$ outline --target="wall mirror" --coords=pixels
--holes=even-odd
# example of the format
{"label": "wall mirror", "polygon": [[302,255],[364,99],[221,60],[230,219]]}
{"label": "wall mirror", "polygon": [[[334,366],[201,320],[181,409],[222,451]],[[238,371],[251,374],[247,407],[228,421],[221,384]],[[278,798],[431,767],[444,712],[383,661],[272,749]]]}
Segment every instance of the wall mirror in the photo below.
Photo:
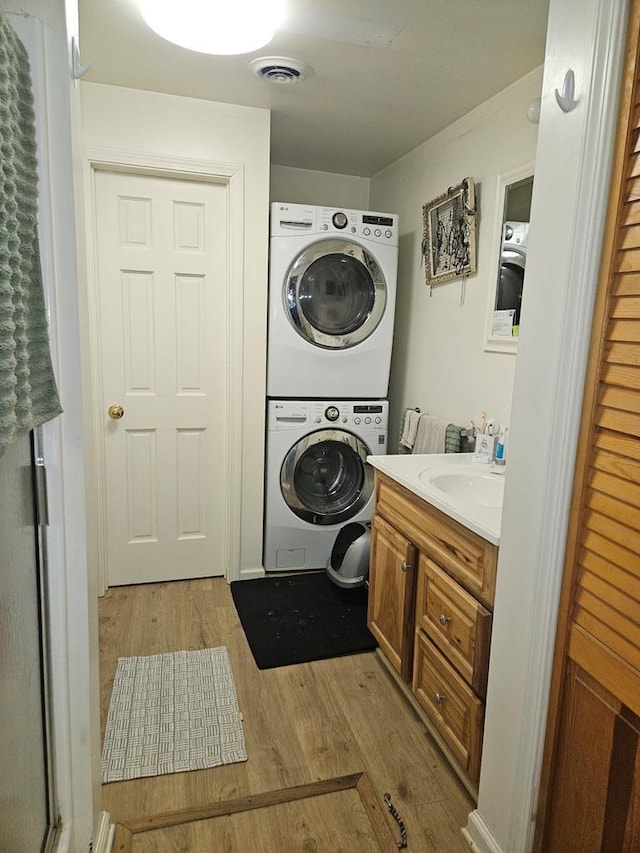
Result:
{"label": "wall mirror", "polygon": [[489,289],[489,298],[487,315],[487,338],[485,349],[493,351],[516,352],[520,326],[520,311],[525,275],[532,192],[533,188],[533,162],[499,176],[496,205],[496,223],[494,229],[494,262],[492,266],[492,285]]}

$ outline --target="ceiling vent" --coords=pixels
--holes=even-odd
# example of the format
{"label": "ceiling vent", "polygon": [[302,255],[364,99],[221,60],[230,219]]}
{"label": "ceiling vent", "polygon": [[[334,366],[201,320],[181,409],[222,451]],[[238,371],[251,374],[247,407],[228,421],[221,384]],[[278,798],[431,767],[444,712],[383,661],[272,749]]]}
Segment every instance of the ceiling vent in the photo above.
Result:
{"label": "ceiling vent", "polygon": [[310,73],[310,69],[300,61],[286,57],[261,57],[251,62],[249,66],[255,75],[260,78],[274,84],[294,84],[300,82],[308,77]]}

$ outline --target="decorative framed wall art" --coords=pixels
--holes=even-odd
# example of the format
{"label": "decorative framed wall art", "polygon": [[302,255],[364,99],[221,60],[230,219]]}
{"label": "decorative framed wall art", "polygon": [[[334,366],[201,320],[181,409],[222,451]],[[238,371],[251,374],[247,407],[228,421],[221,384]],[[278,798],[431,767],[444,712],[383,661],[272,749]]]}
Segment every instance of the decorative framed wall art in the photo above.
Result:
{"label": "decorative framed wall art", "polygon": [[422,250],[424,258],[426,283],[430,286],[439,284],[455,278],[465,277],[477,271],[476,248],[476,197],[474,180],[468,176],[459,185],[451,187],[443,194],[423,206],[423,235]]}

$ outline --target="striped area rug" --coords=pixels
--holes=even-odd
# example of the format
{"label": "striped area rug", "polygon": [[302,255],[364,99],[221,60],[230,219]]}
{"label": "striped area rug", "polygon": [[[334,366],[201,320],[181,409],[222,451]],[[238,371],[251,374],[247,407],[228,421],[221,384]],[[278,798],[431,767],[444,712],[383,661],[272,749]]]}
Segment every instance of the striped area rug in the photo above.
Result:
{"label": "striped area rug", "polygon": [[102,783],[208,768],[247,760],[241,714],[238,708],[235,685],[227,650],[225,646],[216,648],[119,659],[108,714],[102,758]]}

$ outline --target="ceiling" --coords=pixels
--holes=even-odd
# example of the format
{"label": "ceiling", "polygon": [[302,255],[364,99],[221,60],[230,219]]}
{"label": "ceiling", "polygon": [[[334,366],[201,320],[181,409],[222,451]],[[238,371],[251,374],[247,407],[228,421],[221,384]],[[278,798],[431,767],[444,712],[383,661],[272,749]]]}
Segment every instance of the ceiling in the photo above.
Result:
{"label": "ceiling", "polygon": [[[288,17],[270,44],[256,52],[235,56],[209,56],[177,47],[157,36],[142,22],[135,0],[79,0],[81,62],[91,64],[85,80],[268,109],[272,111],[271,160],[273,164],[367,177],[373,175],[493,95],[543,63],[549,0],[287,0]],[[311,68],[310,77],[297,84],[276,85],[257,78],[249,69],[249,61],[263,56],[293,57]]]}

